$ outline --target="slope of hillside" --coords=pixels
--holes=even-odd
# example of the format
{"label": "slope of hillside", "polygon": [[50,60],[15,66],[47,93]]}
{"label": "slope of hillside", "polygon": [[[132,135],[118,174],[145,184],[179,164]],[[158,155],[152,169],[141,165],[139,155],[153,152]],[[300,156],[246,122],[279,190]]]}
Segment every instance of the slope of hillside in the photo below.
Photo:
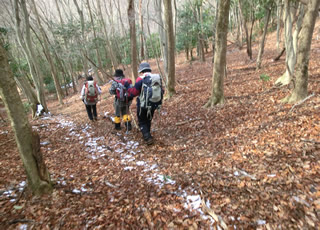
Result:
{"label": "slope of hillside", "polygon": [[[9,124],[1,122],[0,131],[0,145],[3,150],[0,156],[0,219],[3,229],[27,228],[46,229],[103,229],[107,228],[130,229],[186,229],[208,229],[218,225],[236,229],[316,229],[320,224],[320,72],[318,65],[320,58],[320,42],[317,38],[320,23],[314,33],[309,69],[309,90],[310,98],[302,103],[294,105],[281,104],[280,100],[290,92],[290,87],[274,87],[273,83],[285,70],[284,56],[277,62],[271,61],[277,54],[274,35],[268,36],[261,70],[255,71],[255,61],[249,60],[244,49],[240,50],[232,44],[228,45],[227,76],[225,80],[225,105],[209,109],[203,107],[210,94],[212,75],[211,55],[207,54],[206,62],[187,62],[182,54],[177,58],[176,73],[177,78],[176,95],[165,102],[160,113],[156,113],[153,122],[153,134],[157,143],[150,147],[145,146],[137,129],[128,134],[123,130],[116,133],[109,118],[113,111],[113,97],[108,94],[109,84],[103,86],[103,95],[98,107],[99,119],[96,123],[88,123],[84,106],[77,94],[64,99],[65,105],[60,107],[56,101],[49,103],[51,115],[30,122],[40,133],[43,154],[55,185],[54,194],[39,198],[33,198],[24,189],[26,179]],[[261,73],[270,76],[270,81],[263,82],[260,78]],[[254,43],[253,57],[257,56],[258,43]],[[136,112],[135,105],[130,108],[134,117]],[[156,63],[152,60],[151,65],[156,69]]]}

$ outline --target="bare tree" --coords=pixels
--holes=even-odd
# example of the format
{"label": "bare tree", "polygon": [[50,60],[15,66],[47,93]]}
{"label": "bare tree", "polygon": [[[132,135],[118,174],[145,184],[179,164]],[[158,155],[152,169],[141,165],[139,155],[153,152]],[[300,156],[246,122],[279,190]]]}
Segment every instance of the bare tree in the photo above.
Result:
{"label": "bare tree", "polygon": [[58,100],[61,105],[64,104],[62,98],[63,100],[63,95],[60,84],[57,74],[57,71],[50,52],[48,42],[48,38],[44,29],[42,26],[40,19],[35,2],[36,1],[32,0],[32,5],[33,11],[36,17],[37,21],[43,41],[43,45],[45,54],[48,61],[49,62],[53,80],[54,80],[54,84],[56,89],[56,93]]}
{"label": "bare tree", "polygon": [[83,12],[80,8],[78,4],[77,0],[73,0],[74,3],[77,9],[78,14],[79,14],[81,26],[82,43],[83,45],[81,49],[81,50],[83,57],[83,61],[84,65],[83,68],[83,72],[85,72],[86,73],[88,69],[88,62],[86,58],[87,54],[86,45],[86,38],[84,33],[85,31],[85,24]]}
{"label": "bare tree", "polygon": [[206,107],[212,107],[218,104],[224,104],[224,90],[223,86],[225,74],[226,66],[226,59],[227,37],[229,18],[230,0],[220,1],[218,17],[216,33],[215,48],[215,52],[214,61],[215,59],[213,70],[212,87],[212,91],[211,96],[205,106]]}
{"label": "bare tree", "polygon": [[44,92],[44,88],[43,77],[40,69],[40,65],[37,59],[36,55],[31,39],[31,28],[29,20],[29,15],[26,4],[25,0],[21,0],[21,6],[23,11],[25,27],[25,37],[26,43],[24,44],[23,38],[21,30],[21,20],[19,14],[19,9],[18,0],[14,0],[15,15],[16,21],[16,28],[18,40],[20,44],[24,49],[24,51],[28,60],[29,68],[30,66],[31,75],[35,84],[37,94],[37,98],[38,100],[41,104],[46,112],[48,111]]}
{"label": "bare tree", "polygon": [[285,29],[285,37],[286,59],[286,70],[284,74],[276,80],[275,85],[288,85],[292,79],[294,74],[294,70],[296,62],[296,57],[297,47],[298,35],[301,29],[302,21],[304,14],[304,9],[302,4],[299,5],[298,13],[298,17],[295,30],[292,33],[294,23],[296,20],[297,5],[292,5],[296,3],[286,0],[284,2],[285,15],[284,13]]}
{"label": "bare tree", "polygon": [[102,26],[102,27],[106,41],[106,48],[109,54],[112,64],[112,65],[115,70],[118,66],[119,65],[116,58],[112,48],[111,43],[109,39],[110,39],[108,35],[105,21],[102,13],[102,9],[100,0],[97,1],[98,9],[98,10]]}
{"label": "bare tree", "polygon": [[144,23],[143,19],[142,4],[142,0],[139,0],[139,16],[140,32],[139,36],[140,40],[140,59],[143,60],[144,60],[144,55],[145,57],[144,50]]}
{"label": "bare tree", "polygon": [[264,51],[265,41],[265,40],[267,33],[269,21],[272,9],[272,2],[269,8],[267,5],[266,11],[267,9],[267,13],[265,17],[265,23],[264,28],[263,35],[261,39],[258,55],[256,63],[258,63],[257,64],[256,68],[259,69],[261,68],[262,56]]}
{"label": "bare tree", "polygon": [[173,96],[176,92],[175,91],[175,39],[174,35],[173,22],[172,7],[171,0],[164,0],[164,4],[165,20],[166,35],[168,43],[168,78],[167,91],[168,89],[167,97],[169,98]]}
{"label": "bare tree", "polygon": [[253,28],[255,21],[254,13],[252,8],[251,6],[249,10],[251,23],[250,32],[249,31],[247,24],[247,20],[244,14],[243,13],[243,5],[242,7],[243,0],[239,0],[239,8],[241,15],[242,20],[242,24],[243,24],[246,36],[247,49],[247,53],[250,59],[252,60],[252,36]]}
{"label": "bare tree", "polygon": [[131,68],[133,73],[134,79],[136,79],[138,78],[137,67],[138,64],[137,59],[137,44],[136,37],[135,18],[135,14],[134,1],[132,0],[128,0],[128,7],[127,11],[129,24],[130,28],[130,32],[131,50]]}
{"label": "bare tree", "polygon": [[29,185],[34,194],[39,195],[44,193],[48,193],[52,191],[52,186],[49,174],[44,162],[40,149],[40,140],[39,136],[36,132],[32,132],[32,128],[31,128],[24,110],[24,108],[18,92],[16,86],[8,61],[6,52],[3,47],[3,45],[0,41],[0,94],[5,104],[6,110],[11,122],[19,152],[26,171]]}
{"label": "bare tree", "polygon": [[163,61],[164,69],[165,74],[166,82],[168,82],[168,43],[166,35],[165,28],[163,21],[164,21],[163,17],[164,17],[162,5],[162,1],[164,0],[155,0],[154,3],[155,9],[157,13],[158,21],[158,28],[160,40],[160,48],[162,56]]}
{"label": "bare tree", "polygon": [[297,59],[297,65],[295,75],[295,82],[293,91],[291,95],[287,96],[284,100],[284,102],[293,103],[302,100],[307,97],[308,91],[308,71],[310,51],[313,31],[315,26],[316,16],[317,18],[318,11],[320,4],[320,0],[310,0],[307,4],[307,10],[305,15],[303,19],[302,27],[299,38],[298,42]]}

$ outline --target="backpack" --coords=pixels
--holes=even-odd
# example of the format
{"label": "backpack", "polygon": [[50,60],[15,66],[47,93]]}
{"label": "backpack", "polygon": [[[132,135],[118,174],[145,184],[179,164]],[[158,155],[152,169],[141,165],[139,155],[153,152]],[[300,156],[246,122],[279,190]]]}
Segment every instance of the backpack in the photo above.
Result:
{"label": "backpack", "polygon": [[150,110],[152,108],[157,109],[162,103],[163,94],[162,87],[162,83],[161,76],[158,74],[150,74],[148,73],[143,77],[142,82],[143,80],[141,91],[139,98],[140,102],[140,108],[148,109],[148,114]]}
{"label": "backpack", "polygon": [[86,81],[85,88],[85,101],[89,103],[96,103],[98,100],[98,90],[96,84],[96,82],[92,81],[88,81],[87,83]]}
{"label": "backpack", "polygon": [[124,86],[127,81],[131,86],[132,82],[131,79],[127,78],[123,78],[123,79],[118,80],[114,80],[118,83],[118,87],[116,89],[117,98],[118,98],[123,102],[127,102],[128,97],[127,96],[127,90]]}

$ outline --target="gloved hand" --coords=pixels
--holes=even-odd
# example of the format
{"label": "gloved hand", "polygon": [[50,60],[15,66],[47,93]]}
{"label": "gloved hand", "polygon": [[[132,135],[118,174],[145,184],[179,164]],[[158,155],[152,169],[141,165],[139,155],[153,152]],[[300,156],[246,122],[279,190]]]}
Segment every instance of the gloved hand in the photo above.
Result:
{"label": "gloved hand", "polygon": [[125,81],[127,82],[124,82],[124,87],[128,89],[129,87],[130,89],[130,85],[129,82]]}

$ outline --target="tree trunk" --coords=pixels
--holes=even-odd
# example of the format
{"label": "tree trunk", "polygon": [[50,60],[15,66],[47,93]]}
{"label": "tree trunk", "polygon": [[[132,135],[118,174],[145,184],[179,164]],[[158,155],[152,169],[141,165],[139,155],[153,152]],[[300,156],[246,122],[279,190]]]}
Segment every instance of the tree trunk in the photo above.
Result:
{"label": "tree trunk", "polygon": [[[40,65],[37,59],[37,57],[32,44],[30,30],[29,14],[27,8],[25,0],[21,0],[21,4],[23,11],[25,23],[26,31],[26,38],[25,36],[26,42],[26,46],[30,55],[30,58],[32,63],[34,67],[34,73],[31,72],[31,74],[35,83],[37,93],[37,97],[43,107],[45,112],[48,112],[48,110],[45,97],[44,88],[43,77],[40,69]],[[17,10],[17,14],[19,14],[19,10]],[[18,9],[18,5],[17,3],[17,7]],[[17,0],[15,0],[16,3]]]}
{"label": "tree trunk", "polygon": [[279,53],[280,49],[280,45],[281,39],[280,35],[281,21],[281,17],[283,9],[283,4],[282,6],[281,0],[278,0],[277,5],[277,49]]}
{"label": "tree trunk", "polygon": [[[77,77],[75,82],[75,80],[74,80],[72,64],[72,60],[71,56],[68,51],[69,49],[69,41],[65,36],[64,39],[64,44],[67,55],[67,60],[69,68],[69,75],[72,80],[73,89],[74,93],[77,93],[78,91],[76,85],[77,83],[78,85]],[[64,24],[64,23],[61,12],[58,2],[58,0],[55,0],[55,3],[59,14],[60,22],[60,23],[63,28]],[[58,62],[59,62],[62,69],[63,74],[67,74],[65,73],[68,72],[67,68],[63,68],[63,67],[60,60],[57,55],[55,51],[54,52],[55,56]],[[66,90],[66,95],[68,95],[68,91]],[[67,87],[65,88],[67,89]]]}
{"label": "tree trunk", "polygon": [[261,67],[262,57],[264,50],[266,34],[267,34],[268,26],[270,18],[271,12],[271,5],[270,8],[265,9],[267,10],[267,14],[265,18],[266,19],[265,22],[263,36],[262,36],[260,45],[257,59],[257,69],[260,69]]}
{"label": "tree trunk", "polygon": [[226,74],[225,69],[226,71],[226,56],[227,40],[228,24],[229,16],[230,0],[220,1],[218,19],[216,33],[215,51],[213,75],[212,84],[212,91],[211,96],[205,106],[206,107],[212,107],[218,104],[224,104],[224,88],[223,84],[224,82],[224,78]]}
{"label": "tree trunk", "polygon": [[33,133],[24,110],[19,94],[17,90],[13,75],[10,69],[6,53],[1,42],[0,47],[0,69],[3,71],[0,71],[0,94],[5,104],[6,110],[11,122],[19,152],[27,174],[28,184],[35,195],[39,195],[51,192],[52,190],[52,186],[49,175],[40,151],[40,140],[39,135],[35,132]]}
{"label": "tree trunk", "polygon": [[212,50],[213,54],[212,63],[214,63],[215,49],[215,44],[216,38],[217,34],[216,36],[217,30],[216,32],[218,17],[219,1],[216,1],[215,8],[215,14],[213,26],[213,39]]}
{"label": "tree trunk", "polygon": [[304,14],[303,9],[300,4],[299,12],[299,16],[297,22],[296,28],[293,34],[292,35],[292,30],[294,18],[296,11],[295,7],[291,6],[290,0],[286,0],[284,5],[285,11],[285,36],[286,58],[286,70],[284,74],[279,78],[276,80],[275,84],[278,85],[288,85],[291,81],[294,74],[294,70],[296,62],[296,58],[297,42],[299,32],[301,28],[302,20]]}
{"label": "tree trunk", "polygon": [[172,97],[176,92],[175,91],[175,40],[174,35],[173,24],[172,9],[171,0],[164,0],[164,4],[165,20],[166,35],[168,43],[168,78],[167,91],[168,89],[167,96],[168,98]]}
{"label": "tree trunk", "polygon": [[51,73],[54,83],[56,90],[56,94],[59,102],[62,106],[64,104],[62,98],[63,100],[63,94],[62,92],[60,83],[57,75],[57,71],[54,63],[53,62],[50,52],[48,42],[48,38],[42,26],[39,15],[37,10],[36,5],[34,0],[32,0],[32,4],[34,13],[36,17],[39,28],[42,36],[43,42],[43,46],[45,54],[46,57],[50,65]]}
{"label": "tree trunk", "polygon": [[299,38],[298,42],[297,59],[297,65],[295,75],[295,81],[294,88],[292,94],[287,97],[284,101],[290,103],[294,103],[302,100],[307,97],[308,91],[308,69],[310,52],[313,32],[315,26],[315,22],[317,17],[318,11],[320,4],[320,0],[310,0],[307,5],[307,10],[305,15],[303,19],[302,27]]}
{"label": "tree trunk", "polygon": [[198,19],[197,19],[199,23],[200,27],[200,33],[198,35],[199,48],[200,60],[201,62],[205,62],[205,55],[204,46],[205,48],[204,42],[204,38],[202,26],[203,22],[202,17],[202,0],[198,1],[200,2],[197,1],[198,6],[197,7],[197,11]]}
{"label": "tree trunk", "polygon": [[82,44],[81,52],[83,53],[82,58],[83,56],[83,60],[82,60],[84,65],[83,68],[83,72],[86,73],[87,73],[88,69],[88,62],[86,58],[87,54],[86,45],[86,39],[84,34],[85,26],[84,16],[82,11],[79,6],[77,2],[77,0],[73,0],[74,3],[77,9],[78,14],[79,14],[81,26],[81,30]]}
{"label": "tree trunk", "polygon": [[105,36],[106,42],[106,47],[110,57],[113,68],[114,71],[118,66],[119,65],[116,58],[110,42],[106,27],[106,26],[102,12],[102,9],[100,0],[97,1],[99,13],[101,22],[102,23],[103,31]]}
{"label": "tree trunk", "polygon": [[138,78],[137,65],[138,65],[137,58],[137,44],[136,37],[135,18],[135,14],[134,1],[132,0],[128,0],[128,7],[127,11],[129,24],[130,28],[130,32],[131,50],[131,67],[133,75],[135,80]]}
{"label": "tree trunk", "polygon": [[139,18],[140,30],[141,30],[139,35],[140,39],[140,59],[143,60],[145,59],[144,48],[144,35],[143,37],[144,31],[143,19],[142,4],[142,0],[139,0]]}
{"label": "tree trunk", "polygon": [[243,24],[246,36],[247,49],[247,53],[251,61],[252,59],[252,33],[254,22],[253,12],[250,12],[251,16],[251,22],[250,35],[249,32],[247,24],[247,20],[242,11],[243,11],[242,6],[242,1],[244,0],[239,0],[239,9],[242,16],[241,17],[243,21]]}
{"label": "tree trunk", "polygon": [[158,27],[160,43],[160,47],[163,61],[164,70],[165,74],[166,82],[168,82],[168,44],[166,34],[164,28],[163,19],[162,0],[155,0],[155,8],[157,13],[158,21]]}
{"label": "tree trunk", "polygon": [[[100,52],[98,46],[96,42],[97,40],[96,30],[95,27],[93,17],[91,10],[91,8],[89,0],[87,0],[87,4],[90,17],[91,23],[92,28],[94,37],[94,44],[97,58],[98,62],[99,69],[103,69],[103,65],[102,64]],[[107,76],[104,76],[103,71],[102,73],[104,77],[103,79],[100,77],[98,71],[96,75],[98,79],[98,83],[101,85],[103,85]]]}
{"label": "tree trunk", "polygon": [[24,75],[23,75],[19,77],[15,77],[15,80],[18,86],[19,86],[31,105],[32,111],[32,117],[35,117],[37,110],[37,104],[39,104],[39,102],[37,99],[36,93],[34,91],[29,82],[25,77]]}

